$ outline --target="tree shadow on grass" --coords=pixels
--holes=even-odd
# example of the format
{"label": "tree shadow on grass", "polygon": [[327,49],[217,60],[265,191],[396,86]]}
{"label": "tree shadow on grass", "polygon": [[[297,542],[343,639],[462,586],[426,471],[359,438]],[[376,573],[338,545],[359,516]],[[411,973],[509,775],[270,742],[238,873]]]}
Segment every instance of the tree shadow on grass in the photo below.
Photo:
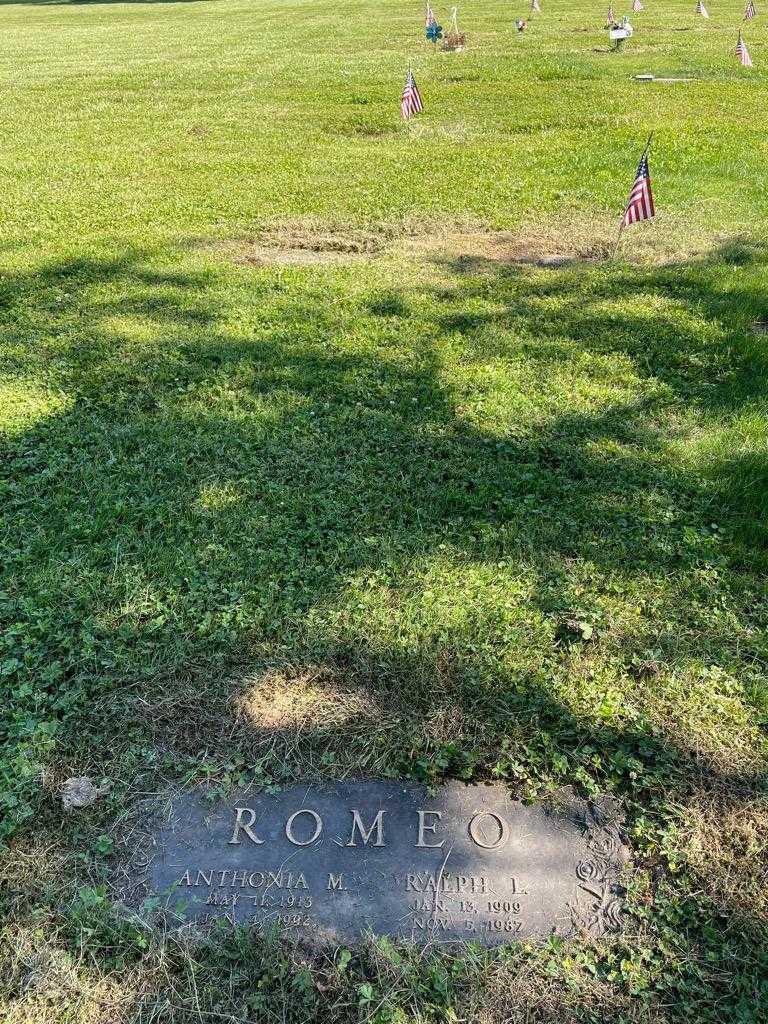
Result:
{"label": "tree shadow on grass", "polygon": [[[56,398],[34,425],[10,437],[1,472],[10,531],[6,534],[3,656],[12,689],[5,735],[18,753],[11,765],[19,819],[37,812],[56,820],[53,803],[41,808],[31,773],[41,760],[59,774],[88,771],[130,779],[213,776],[283,781],[303,777],[369,772],[431,780],[454,776],[541,787],[574,781],[620,793],[661,834],[669,803],[694,803],[708,787],[721,794],[723,807],[764,794],[759,719],[765,716],[762,555],[744,550],[738,528],[755,515],[755,487],[737,487],[745,455],[721,453],[720,479],[674,453],[677,436],[714,429],[763,397],[765,352],[748,327],[765,312],[757,274],[766,262],[764,249],[727,249],[697,261],[652,268],[565,268],[546,272],[443,263],[441,286],[389,286],[362,291],[355,270],[251,274],[191,262],[178,269],[166,254],[127,254],[110,261],[76,261],[3,278],[1,339],[21,392],[32,382]],[[752,480],[766,474],[765,462],[750,452]],[[705,921],[718,919],[710,901],[697,904]]]}
{"label": "tree shadow on grass", "polygon": [[[664,414],[697,402],[704,420],[731,412],[762,393],[764,351],[745,331],[763,301],[762,294],[706,286],[707,267],[722,267],[719,254],[689,266],[643,271],[625,268],[592,277],[562,270],[532,279],[519,271],[495,267],[435,292],[436,304],[419,316],[407,288],[394,305],[376,293],[353,299],[275,282],[267,272],[228,298],[215,271],[157,269],[145,254],[102,262],[77,261],[3,283],[0,296],[13,335],[48,324],[43,340],[23,351],[10,349],[9,371],[59,383],[72,405],[11,444],[7,469],[24,528],[10,564],[44,577],[51,563],[64,567],[63,608],[75,600],[90,623],[113,621],[98,643],[121,650],[121,671],[157,663],[149,648],[162,650],[168,672],[179,670],[195,647],[208,652],[255,635],[281,660],[295,650],[300,662],[324,649],[307,642],[305,616],[312,610],[325,621],[338,595],[367,574],[397,601],[434,557],[458,573],[465,564],[517,585],[507,570],[519,564],[537,621],[522,619],[555,652],[562,646],[561,621],[569,612],[599,615],[595,624],[610,642],[610,622],[600,626],[599,605],[578,598],[586,580],[571,565],[579,562],[604,594],[607,582],[629,594],[638,579],[665,581],[653,611],[667,627],[667,653],[672,654],[683,630],[694,647],[702,630],[723,643],[722,656],[745,641],[702,619],[708,596],[706,569],[726,565],[735,552],[709,524],[723,493],[669,457]],[[480,427],[466,396],[494,397],[494,389],[472,374],[495,361],[502,372],[526,365],[546,415],[520,427],[500,407],[491,431]],[[440,336],[461,344],[458,378],[445,379]],[[578,388],[554,404],[547,379],[569,362],[577,372],[555,382]],[[581,398],[578,390],[603,375],[607,394]],[[334,631],[337,642],[355,649],[354,624]],[[445,645],[422,633],[423,654],[433,659]],[[338,340],[360,322],[367,346]],[[189,641],[197,615],[211,632]],[[622,638],[624,660],[645,649]],[[627,311],[611,305],[636,294],[641,300]],[[735,504],[729,512],[735,521],[754,513]],[[469,643],[474,625],[455,630],[462,644]],[[742,268],[761,255],[752,248],[739,257]],[[593,360],[616,355],[626,363],[596,365]],[[234,593],[220,591],[227,576],[235,583]],[[611,395],[611,373],[625,378]],[[753,451],[753,473],[766,472]],[[132,606],[143,593],[147,611]],[[491,295],[494,309],[476,308]]]}

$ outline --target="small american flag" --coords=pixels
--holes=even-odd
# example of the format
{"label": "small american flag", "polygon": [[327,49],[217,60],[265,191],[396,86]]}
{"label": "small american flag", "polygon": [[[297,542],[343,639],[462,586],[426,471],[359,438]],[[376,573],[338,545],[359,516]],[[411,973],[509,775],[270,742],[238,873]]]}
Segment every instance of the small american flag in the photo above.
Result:
{"label": "small american flag", "polygon": [[609,25],[613,24],[615,20],[614,11],[611,4],[608,9],[607,17],[607,21]]}
{"label": "small american flag", "polygon": [[537,13],[541,13],[541,8],[539,0],[532,0],[531,5],[531,10]]}
{"label": "small american flag", "polygon": [[641,0],[633,0],[632,8],[633,12],[638,12],[644,10]]}
{"label": "small american flag", "polygon": [[428,28],[432,26],[432,25],[436,24],[436,19],[431,5],[428,2],[426,6],[425,27]]}
{"label": "small american flag", "polygon": [[422,100],[410,67],[401,100],[401,115],[403,119],[409,119],[412,115],[422,112],[423,108]]}
{"label": "small american flag", "polygon": [[626,226],[646,220],[652,220],[655,215],[655,210],[648,163],[648,151],[650,144],[650,139],[640,161],[635,179],[624,214],[622,225]]}
{"label": "small american flag", "polygon": [[753,0],[747,0],[746,8],[744,15],[744,20],[750,20],[756,16],[757,12],[753,2]]}
{"label": "small american flag", "polygon": [[696,13],[702,16],[703,18],[708,19],[709,17],[707,10],[702,1],[703,0],[697,0],[696,9]]}
{"label": "small american flag", "polygon": [[752,67],[753,64],[745,43],[740,32],[739,35],[736,47],[736,54],[743,67]]}

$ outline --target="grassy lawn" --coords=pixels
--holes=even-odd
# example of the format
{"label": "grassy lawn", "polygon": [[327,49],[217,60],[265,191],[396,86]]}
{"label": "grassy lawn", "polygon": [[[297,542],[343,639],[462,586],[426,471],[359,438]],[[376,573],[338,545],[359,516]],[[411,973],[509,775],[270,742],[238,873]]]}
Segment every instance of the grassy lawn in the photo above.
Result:
{"label": "grassy lawn", "polygon": [[[420,4],[269,0],[85,3],[0,4],[0,135],[3,139],[0,286],[0,1018],[13,1024],[272,1022],[760,1022],[768,1017],[768,685],[768,274],[765,103],[768,80],[768,16],[744,27],[755,69],[742,70],[734,57],[742,0],[714,1],[704,22],[690,0],[648,0],[624,53],[609,54],[603,5],[547,0],[522,37],[511,26],[529,5],[465,3],[459,11],[469,50],[447,55],[425,43]],[[136,800],[174,785],[272,784],[363,775],[424,780],[495,779],[537,799],[564,785],[621,796],[638,867],[629,880],[627,932],[611,941],[512,945],[501,952],[417,955],[385,943],[321,958],[244,932],[163,935],[140,926],[109,898],[124,816]],[[658,223],[628,229],[619,260],[606,259],[643,144],[650,130]],[[113,788],[94,808],[64,816],[58,795],[65,778],[87,774]],[[409,57],[426,103],[424,116],[404,126],[397,110]],[[667,84],[634,81],[643,72],[694,80]],[[539,266],[537,256],[574,256],[573,262]]]}

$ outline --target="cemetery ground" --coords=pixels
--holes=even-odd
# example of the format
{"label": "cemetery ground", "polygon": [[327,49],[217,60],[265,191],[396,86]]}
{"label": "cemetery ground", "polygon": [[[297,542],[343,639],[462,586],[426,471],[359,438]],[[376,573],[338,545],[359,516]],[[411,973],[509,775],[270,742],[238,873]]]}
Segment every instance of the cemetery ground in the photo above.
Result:
{"label": "cemetery ground", "polygon": [[[217,1],[0,5],[2,180],[0,267],[0,538],[3,578],[0,594],[0,1018],[14,1024],[113,1022],[516,1021],[758,1022],[768,1016],[768,811],[766,803],[768,488],[767,8],[745,31],[756,68],[741,70],[733,54],[743,4],[713,0],[707,23],[687,0],[649,0],[622,55],[607,53],[604,4],[549,0],[521,38],[511,28],[528,5],[466,3],[459,11],[468,51],[446,55],[424,42],[421,5]],[[164,932],[133,919],[111,897],[124,821],[137,800],[174,786],[284,785],[297,779],[497,780],[537,800],[564,785],[622,798],[635,865],[628,875],[626,930],[608,940],[512,944],[502,951],[410,950],[385,941],[319,955],[244,931]],[[659,223],[628,229],[619,259],[609,258],[619,214],[649,130]],[[59,794],[66,778],[86,775],[112,788],[91,807],[64,815]],[[425,101],[424,115],[403,126],[397,108],[409,58]],[[694,81],[668,84],[634,81],[644,72]]]}

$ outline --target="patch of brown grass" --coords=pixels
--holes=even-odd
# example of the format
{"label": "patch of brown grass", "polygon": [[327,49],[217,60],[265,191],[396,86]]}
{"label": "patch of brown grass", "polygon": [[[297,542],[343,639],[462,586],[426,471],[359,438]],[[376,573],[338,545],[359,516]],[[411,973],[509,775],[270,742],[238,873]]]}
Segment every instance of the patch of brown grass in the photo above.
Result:
{"label": "patch of brown grass", "polygon": [[362,688],[346,684],[341,677],[322,667],[314,667],[293,673],[277,670],[271,670],[250,680],[241,682],[243,689],[236,701],[238,712],[255,730],[263,732],[287,730],[299,733],[314,727],[342,727],[352,722],[358,727],[381,719],[383,714],[371,694]]}
{"label": "patch of brown grass", "polygon": [[572,263],[604,259],[611,253],[612,245],[608,224],[596,226],[574,223],[545,226],[523,226],[513,231],[500,231],[446,227],[441,230],[434,229],[406,240],[403,244],[404,252],[416,256],[429,255],[446,258],[456,262],[459,269],[468,272],[482,271],[484,265],[526,264],[557,268]]}
{"label": "patch of brown grass", "polygon": [[628,994],[578,968],[571,962],[568,983],[556,976],[548,977],[540,965],[513,963],[500,959],[492,964],[481,987],[469,996],[464,1019],[475,1024],[576,1024],[585,1020],[585,1008],[589,1009],[592,1020],[614,1021],[662,1024],[668,1019],[657,1005],[649,1006],[631,998]]}
{"label": "patch of brown grass", "polygon": [[[458,272],[481,274],[507,264],[556,269],[573,264],[598,262],[614,257],[620,211],[594,217],[575,210],[560,213],[543,221],[526,221],[512,229],[500,230],[473,219],[405,218],[399,222],[358,225],[307,218],[271,222],[250,235],[235,239],[199,242],[199,247],[237,264],[252,267],[288,265],[303,266],[351,263],[386,258],[423,264],[426,258],[437,264],[448,264]],[[720,236],[693,236],[688,224],[669,215],[658,226],[646,224],[624,232],[618,257],[639,264],[663,264],[703,254],[724,241]]]}
{"label": "patch of brown grass", "polygon": [[45,831],[38,831],[27,835],[24,840],[16,840],[5,850],[0,858],[0,886],[5,892],[6,901],[10,901],[11,896],[34,888],[37,892],[46,887],[51,888],[60,882],[61,878],[67,871],[71,853],[64,847],[60,835],[53,838]]}
{"label": "patch of brown grass", "polygon": [[107,974],[93,968],[85,954],[77,956],[61,947],[55,929],[9,926],[0,938],[0,985],[6,997],[3,1003],[3,1024],[115,1024],[137,1020],[132,1011],[142,990],[150,988],[148,971],[142,967],[119,974]]}
{"label": "patch of brown grass", "polygon": [[702,880],[708,897],[730,912],[741,912],[747,921],[768,923],[768,799],[754,793],[740,800],[723,787],[715,786],[709,793],[701,790],[683,805],[674,809],[679,828],[677,839],[680,855]]}
{"label": "patch of brown grass", "polygon": [[217,680],[214,694],[202,679],[191,678],[182,686],[178,682],[154,696],[151,702],[139,698],[159,748],[189,753],[209,762],[228,760],[233,744],[253,762],[269,761],[270,769],[291,777],[303,773],[308,779],[379,771],[390,745],[376,742],[399,720],[391,707],[385,712],[382,692],[349,679],[344,672],[329,666],[287,665]]}
{"label": "patch of brown grass", "polygon": [[288,265],[310,265],[348,262],[368,258],[380,252],[386,243],[386,235],[375,230],[367,230],[350,226],[333,226],[310,220],[276,222],[266,227],[252,237],[223,241],[209,245],[214,252],[218,252],[238,264],[249,266]]}
{"label": "patch of brown grass", "polygon": [[387,254],[422,259],[426,254],[466,261],[466,270],[483,261],[494,263],[524,263],[558,267],[570,262],[602,259],[609,255],[612,247],[611,232],[607,223],[596,230],[594,224],[560,223],[553,227],[524,227],[514,231],[496,231],[476,223],[442,222],[438,220],[406,221],[399,225],[375,225],[367,229],[341,225],[326,225],[317,220],[280,221],[266,227],[252,237],[209,243],[205,246],[236,263],[249,266],[326,264],[368,259]]}

